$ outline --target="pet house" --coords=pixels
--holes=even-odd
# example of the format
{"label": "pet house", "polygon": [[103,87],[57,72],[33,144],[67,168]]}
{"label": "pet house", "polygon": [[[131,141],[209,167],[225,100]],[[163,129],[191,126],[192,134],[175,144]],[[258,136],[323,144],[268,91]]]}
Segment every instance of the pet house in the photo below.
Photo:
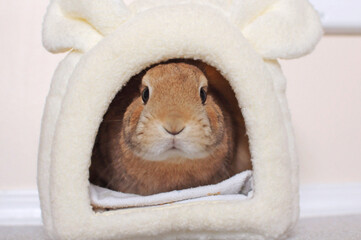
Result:
{"label": "pet house", "polygon": [[[322,33],[317,14],[306,0],[136,0],[128,6],[120,0],[52,0],[44,21],[43,40],[46,49],[54,53],[69,52],[59,65],[54,75],[43,118],[38,168],[38,180],[43,220],[47,232],[54,239],[270,239],[283,239],[296,223],[298,216],[298,182],[297,165],[291,125],[285,94],[286,81],[277,60],[299,57],[312,51]],[[152,65],[171,59],[197,59],[215,67],[228,81],[234,92],[243,115],[248,135],[253,167],[253,197],[245,199],[217,197],[202,200],[143,207],[136,207],[100,212],[94,211],[90,203],[89,168],[93,145],[102,118],[113,98],[132,77]]]}

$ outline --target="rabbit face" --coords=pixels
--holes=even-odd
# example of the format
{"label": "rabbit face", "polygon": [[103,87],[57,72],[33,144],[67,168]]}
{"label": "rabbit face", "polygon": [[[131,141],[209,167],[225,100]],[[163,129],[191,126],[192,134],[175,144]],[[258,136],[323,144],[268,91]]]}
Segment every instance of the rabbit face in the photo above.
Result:
{"label": "rabbit face", "polygon": [[182,63],[172,63],[159,65],[149,70],[142,79],[141,96],[134,101],[128,108],[125,114],[124,118],[126,142],[130,147],[134,154],[146,160],[157,161],[187,159],[197,159],[207,157],[223,139],[224,129],[224,121],[222,112],[214,97],[208,92],[207,79],[199,69],[194,66]]}

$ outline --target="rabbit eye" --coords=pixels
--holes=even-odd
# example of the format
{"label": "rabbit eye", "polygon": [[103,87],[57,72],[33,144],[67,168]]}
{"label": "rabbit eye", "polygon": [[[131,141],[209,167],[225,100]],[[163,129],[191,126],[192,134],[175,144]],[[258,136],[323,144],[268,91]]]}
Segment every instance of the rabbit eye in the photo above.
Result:
{"label": "rabbit eye", "polygon": [[201,88],[200,91],[200,97],[202,101],[202,105],[203,104],[205,103],[207,98],[207,94],[204,88]]}
{"label": "rabbit eye", "polygon": [[147,87],[146,86],[142,92],[142,99],[144,103],[145,105],[149,99],[149,88]]}

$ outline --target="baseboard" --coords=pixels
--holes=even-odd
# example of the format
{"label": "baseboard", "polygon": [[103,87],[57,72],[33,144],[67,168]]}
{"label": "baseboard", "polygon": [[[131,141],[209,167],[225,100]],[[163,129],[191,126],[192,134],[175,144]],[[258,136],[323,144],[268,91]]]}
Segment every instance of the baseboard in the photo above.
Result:
{"label": "baseboard", "polygon": [[41,217],[40,202],[39,204],[38,192],[35,190],[28,190],[24,191],[0,191],[0,225],[4,226],[25,225],[38,225],[42,224]]}
{"label": "baseboard", "polygon": [[311,185],[301,186],[300,191],[300,207],[301,211],[300,214],[302,218],[309,217],[331,216],[334,215],[348,215],[361,214],[361,183],[348,183],[346,184],[329,184]]}
{"label": "baseboard", "polygon": [[[302,186],[300,189],[300,204],[301,210],[300,214],[301,218],[340,215],[348,215],[361,214],[361,183],[355,184],[320,185],[312,185]],[[37,190],[32,191],[0,191],[0,225],[14,226],[15,225],[42,225],[40,206]]]}

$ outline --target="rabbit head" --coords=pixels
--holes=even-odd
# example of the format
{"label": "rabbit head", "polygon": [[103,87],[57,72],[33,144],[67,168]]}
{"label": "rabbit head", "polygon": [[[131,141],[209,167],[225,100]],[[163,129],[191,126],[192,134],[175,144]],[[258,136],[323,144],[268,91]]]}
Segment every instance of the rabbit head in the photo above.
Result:
{"label": "rabbit head", "polygon": [[124,132],[125,142],[129,147],[133,153],[144,159],[154,161],[160,161],[168,159],[194,159],[203,158],[209,155],[221,141],[225,129],[222,111],[212,93],[209,92],[207,80],[201,70],[194,66],[183,63],[170,63],[159,65],[147,71],[142,80],[140,91],[140,95],[127,109],[124,116]]}

